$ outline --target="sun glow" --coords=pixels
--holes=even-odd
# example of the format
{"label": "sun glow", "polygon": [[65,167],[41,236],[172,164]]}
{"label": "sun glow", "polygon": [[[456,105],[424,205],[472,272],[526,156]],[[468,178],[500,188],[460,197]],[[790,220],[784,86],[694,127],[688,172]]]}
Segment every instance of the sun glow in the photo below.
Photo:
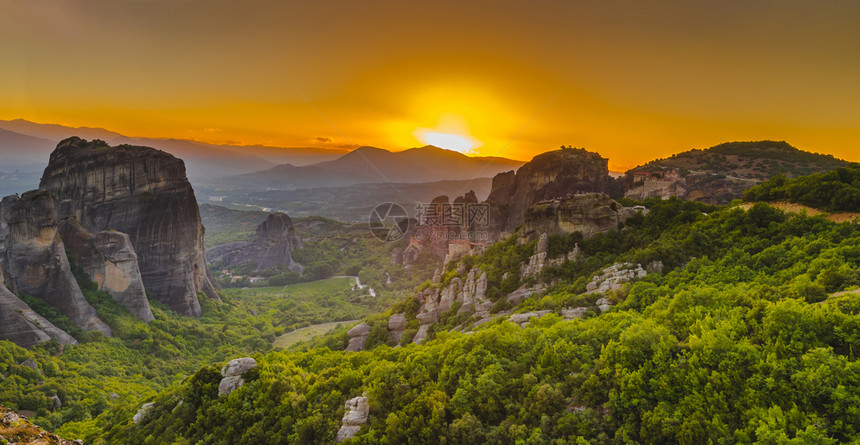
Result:
{"label": "sun glow", "polygon": [[425,132],[418,132],[417,137],[424,143],[446,149],[457,151],[463,153],[469,153],[475,145],[473,141],[466,137],[458,135],[431,131],[427,131]]}

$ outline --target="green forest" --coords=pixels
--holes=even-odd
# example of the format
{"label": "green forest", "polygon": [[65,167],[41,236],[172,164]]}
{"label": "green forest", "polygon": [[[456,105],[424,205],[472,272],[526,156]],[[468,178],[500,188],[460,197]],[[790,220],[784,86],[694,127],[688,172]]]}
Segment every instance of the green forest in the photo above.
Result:
{"label": "green forest", "polygon": [[[501,318],[467,333],[439,330],[428,344],[394,347],[381,343],[367,352],[343,352],[343,334],[333,334],[319,346],[260,355],[258,372],[246,385],[228,397],[217,397],[218,363],[199,369],[192,377],[151,399],[158,407],[141,424],[105,422],[104,441],[124,443],[331,443],[340,424],[345,400],[366,393],[371,405],[370,421],[351,442],[356,443],[838,443],[860,440],[860,368],[855,355],[860,343],[860,293],[850,291],[860,285],[860,233],[855,225],[831,223],[820,217],[790,216],[761,203],[746,211],[739,208],[714,209],[698,204],[673,200],[648,202],[651,212],[629,222],[627,229],[583,241],[587,261],[545,272],[562,280],[544,295],[533,298],[516,310],[558,309],[580,298],[580,287],[597,269],[618,261],[663,262],[663,273],[653,273],[611,297],[619,303],[606,313],[591,311],[583,319],[568,321],[550,313],[522,328]],[[506,266],[512,274],[517,250],[528,251],[509,242],[465,262],[485,265],[495,277]],[[571,240],[556,236],[551,243],[569,244]],[[121,417],[129,419],[135,407],[128,407]]]}
{"label": "green forest", "polygon": [[789,180],[784,176],[778,176],[746,191],[744,195],[744,200],[751,202],[763,201],[768,202],[783,201],[801,204],[818,209],[830,212],[860,212],[860,164]]}

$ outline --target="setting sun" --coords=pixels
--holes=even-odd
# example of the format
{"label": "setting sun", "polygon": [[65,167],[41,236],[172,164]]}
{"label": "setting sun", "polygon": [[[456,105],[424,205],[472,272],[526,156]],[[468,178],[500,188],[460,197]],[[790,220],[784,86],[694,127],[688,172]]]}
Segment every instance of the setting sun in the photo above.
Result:
{"label": "setting sun", "polygon": [[415,135],[424,143],[446,149],[457,151],[463,153],[469,153],[476,144],[468,138],[459,135],[436,132],[421,132]]}

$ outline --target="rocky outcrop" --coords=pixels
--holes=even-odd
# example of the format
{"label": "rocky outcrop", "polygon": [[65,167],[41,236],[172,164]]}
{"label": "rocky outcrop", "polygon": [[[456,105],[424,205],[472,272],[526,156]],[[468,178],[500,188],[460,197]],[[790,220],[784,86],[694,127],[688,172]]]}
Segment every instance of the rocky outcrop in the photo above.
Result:
{"label": "rocky outcrop", "polygon": [[524,221],[526,210],[537,202],[563,197],[573,194],[591,192],[608,193],[612,181],[608,172],[608,160],[598,154],[579,149],[561,149],[540,154],[524,165],[516,172],[501,173],[494,178],[491,192],[487,199],[491,206],[490,215],[493,229],[498,232],[512,233],[514,229]]}
{"label": "rocky outcrop", "polygon": [[102,141],[87,142],[74,136],[61,142],[51,154],[49,163],[42,176],[40,187],[49,191],[57,201],[57,209],[60,217],[73,217],[92,233],[113,229],[128,234],[137,256],[143,283],[152,296],[182,314],[200,316],[201,310],[197,295],[204,292],[211,299],[218,299],[213,279],[207,268],[204,253],[203,229],[194,193],[187,179],[183,161],[165,152],[151,148],[125,145],[110,147]]}
{"label": "rocky outcrop", "polygon": [[542,310],[540,311],[536,311],[511,315],[508,320],[513,323],[518,324],[520,328],[524,328],[529,322],[533,318],[540,318],[552,311],[546,310]]}
{"label": "rocky outcrop", "polygon": [[349,341],[346,351],[355,352],[364,350],[365,342],[371,330],[370,326],[366,323],[360,323],[348,331],[347,334]]}
{"label": "rocky outcrop", "polygon": [[24,417],[13,411],[0,406],[0,442],[12,445],[36,444],[41,445],[83,445],[83,441],[79,440],[71,440],[63,439],[55,434],[46,431],[31,423]]}
{"label": "rocky outcrop", "polygon": [[140,423],[156,405],[153,401],[142,405],[140,409],[136,412],[132,419],[135,424]]}
{"label": "rocky outcrop", "polygon": [[286,266],[295,271],[302,271],[302,266],[292,260],[291,252],[294,249],[303,247],[302,240],[293,227],[291,218],[284,213],[278,212],[269,215],[267,219],[257,227],[255,236],[252,240],[223,244],[207,250],[206,254],[207,260],[211,263],[217,262],[227,267],[249,264],[255,264],[258,271],[279,266]]}
{"label": "rocky outcrop", "polygon": [[588,238],[599,233],[606,233],[612,230],[617,230],[624,221],[638,213],[635,209],[622,206],[605,194],[599,193],[570,196],[536,203],[526,211],[522,227],[519,232],[520,241],[523,242],[534,239],[540,234],[567,234],[575,232],[581,232],[584,238]]}
{"label": "rocky outcrop", "polygon": [[619,290],[625,283],[643,278],[648,274],[641,265],[628,263],[617,263],[604,269],[587,284],[586,289],[586,293],[590,293],[603,294],[607,292]]}
{"label": "rocky outcrop", "polygon": [[532,295],[540,293],[546,290],[547,286],[544,284],[539,284],[532,286],[522,286],[506,296],[506,300],[512,304],[516,305],[522,302],[526,299],[531,297]]}
{"label": "rocky outcrop", "polygon": [[346,411],[342,420],[342,425],[337,434],[335,441],[339,443],[352,438],[360,430],[361,426],[367,423],[369,416],[369,402],[367,397],[361,396],[346,401],[345,406]]}
{"label": "rocky outcrop", "polygon": [[138,265],[137,256],[126,233],[112,231],[103,231],[94,235],[88,232],[75,219],[67,219],[60,225],[59,232],[70,256],[81,266],[98,288],[110,294],[113,299],[129,310],[133,315],[144,322],[148,322],[154,319],[145,291]]}
{"label": "rocky outcrop", "polygon": [[252,369],[257,367],[257,363],[253,358],[247,357],[230,360],[221,370],[222,379],[219,383],[218,392],[218,396],[223,396],[228,395],[243,385],[244,381],[242,374]]}
{"label": "rocky outcrop", "polygon": [[566,308],[561,310],[561,316],[567,320],[571,320],[575,319],[582,318],[589,309],[586,307],[576,307],[572,308]]}
{"label": "rocky outcrop", "polygon": [[388,326],[389,332],[394,343],[399,344],[401,340],[402,335],[406,327],[407,322],[406,317],[402,314],[393,314],[389,319]]}
{"label": "rocky outcrop", "polygon": [[0,339],[11,341],[22,347],[29,347],[55,338],[62,344],[77,344],[76,340],[64,331],[60,329],[36,313],[23,301],[9,291],[4,285],[0,282]]}
{"label": "rocky outcrop", "polygon": [[[446,286],[439,288],[428,288],[418,293],[413,297],[422,302],[419,311],[416,317],[419,323],[419,329],[412,341],[420,344],[426,340],[433,325],[439,321],[440,315],[451,310],[459,303],[458,314],[472,314],[482,317],[487,317],[494,303],[487,298],[488,277],[486,273],[478,268],[473,268],[467,273],[465,282],[458,277],[453,278]],[[465,270],[458,269],[459,273],[465,273]]]}
{"label": "rocky outcrop", "polygon": [[416,315],[416,317],[419,323],[419,329],[413,338],[413,343],[420,344],[426,340],[430,332],[430,328],[439,321],[439,311],[437,308],[429,307],[425,307],[424,311]]}
{"label": "rocky outcrop", "polygon": [[529,262],[520,266],[520,274],[521,278],[525,278],[539,275],[545,267],[556,267],[560,266],[566,261],[582,261],[583,255],[578,245],[575,245],[573,249],[565,255],[556,258],[548,259],[548,238],[546,233],[542,233],[539,238],[535,246],[534,254],[529,258]]}
{"label": "rocky outcrop", "polygon": [[3,275],[8,289],[15,294],[24,294],[41,299],[72,320],[75,324],[84,329],[99,331],[111,336],[111,330],[97,315],[95,310],[85,299],[71,271],[64,245],[57,233],[57,214],[50,194],[41,190],[28,192],[20,197],[8,196],[3,199],[1,219],[5,220],[8,228],[2,260]]}

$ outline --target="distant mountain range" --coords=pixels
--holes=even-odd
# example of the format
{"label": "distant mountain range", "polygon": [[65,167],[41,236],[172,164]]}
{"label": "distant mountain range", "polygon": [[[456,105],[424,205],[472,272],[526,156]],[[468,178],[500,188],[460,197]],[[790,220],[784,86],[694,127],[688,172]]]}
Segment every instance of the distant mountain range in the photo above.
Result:
{"label": "distant mountain range", "polygon": [[470,157],[460,153],[433,146],[426,146],[395,152],[373,147],[360,147],[334,160],[303,166],[289,164],[279,165],[267,170],[226,178],[223,182],[242,187],[283,189],[282,190],[304,188],[331,187],[339,187],[357,184],[380,183],[421,183],[491,177],[501,172],[515,170],[521,166],[523,162],[497,157]]}
{"label": "distant mountain range", "polygon": [[40,171],[48,163],[48,156],[60,140],[73,136],[85,139],[100,139],[112,145],[126,144],[148,146],[168,152],[185,161],[188,177],[195,181],[252,172],[267,169],[280,164],[306,165],[336,159],[350,151],[346,149],[333,149],[306,147],[274,147],[258,145],[248,146],[212,144],[192,140],[132,137],[101,128],[83,127],[71,127],[53,124],[41,124],[20,119],[12,120],[0,120],[0,158],[2,162],[1,171]]}

